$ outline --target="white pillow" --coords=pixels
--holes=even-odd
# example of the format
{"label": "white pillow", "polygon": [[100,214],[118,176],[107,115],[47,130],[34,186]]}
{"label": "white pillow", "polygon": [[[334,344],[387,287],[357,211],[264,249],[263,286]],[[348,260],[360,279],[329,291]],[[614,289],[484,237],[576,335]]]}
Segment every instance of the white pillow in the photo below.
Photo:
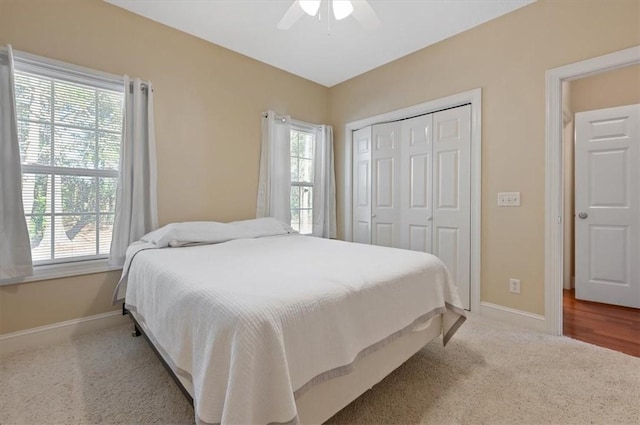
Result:
{"label": "white pillow", "polygon": [[142,237],[142,241],[151,243],[159,247],[171,246],[176,247],[197,244],[209,244],[225,242],[233,239],[262,237],[296,233],[289,225],[270,217],[262,218],[225,223],[215,222],[193,222],[171,223],[147,234]]}

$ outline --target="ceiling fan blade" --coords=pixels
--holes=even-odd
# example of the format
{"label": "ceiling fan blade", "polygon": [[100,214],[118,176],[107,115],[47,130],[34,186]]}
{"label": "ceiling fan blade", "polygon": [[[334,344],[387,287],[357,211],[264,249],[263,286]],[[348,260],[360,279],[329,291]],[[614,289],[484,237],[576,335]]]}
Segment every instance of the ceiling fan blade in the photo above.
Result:
{"label": "ceiling fan blade", "polygon": [[294,0],[292,4],[286,12],[278,23],[277,28],[282,30],[286,30],[292,27],[305,13],[298,1],[299,0]]}
{"label": "ceiling fan blade", "polygon": [[378,16],[367,0],[352,0],[353,10],[352,16],[366,29],[373,29],[379,26],[381,22]]}

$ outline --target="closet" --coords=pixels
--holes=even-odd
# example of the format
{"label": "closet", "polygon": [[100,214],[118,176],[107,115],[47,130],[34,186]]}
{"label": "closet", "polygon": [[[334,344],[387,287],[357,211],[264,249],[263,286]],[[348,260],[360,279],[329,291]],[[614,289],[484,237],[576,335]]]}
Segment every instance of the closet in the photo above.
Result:
{"label": "closet", "polygon": [[365,243],[421,251],[436,255],[445,263],[458,286],[464,306],[469,309],[470,268],[471,170],[471,104],[392,122],[376,124],[354,131],[352,135],[353,159],[353,224],[353,242]]}

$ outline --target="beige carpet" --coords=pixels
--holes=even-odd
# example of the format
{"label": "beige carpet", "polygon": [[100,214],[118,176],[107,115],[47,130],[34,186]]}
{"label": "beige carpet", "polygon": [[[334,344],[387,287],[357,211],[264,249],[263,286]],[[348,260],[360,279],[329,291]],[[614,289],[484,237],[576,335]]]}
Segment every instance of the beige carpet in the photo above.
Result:
{"label": "beige carpet", "polygon": [[[640,424],[640,359],[566,338],[539,334],[472,315],[445,349],[438,340],[432,342],[400,368],[330,420],[331,424]],[[193,424],[193,411],[144,340],[130,337],[130,326],[120,326],[57,345],[3,358],[0,370],[0,424]]]}

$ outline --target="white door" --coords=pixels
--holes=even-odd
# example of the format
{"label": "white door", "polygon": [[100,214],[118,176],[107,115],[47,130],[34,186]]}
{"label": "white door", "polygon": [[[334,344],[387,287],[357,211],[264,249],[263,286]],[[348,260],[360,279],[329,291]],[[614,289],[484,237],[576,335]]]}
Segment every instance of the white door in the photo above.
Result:
{"label": "white door", "polygon": [[371,152],[372,128],[369,126],[354,132],[352,137],[353,151],[353,177],[354,183],[353,192],[353,241],[360,243],[371,244],[371,238]]}
{"label": "white door", "polygon": [[400,122],[391,122],[393,123],[377,124],[372,127],[372,185],[371,244],[393,247],[400,247],[400,169],[399,165],[400,159]]}
{"label": "white door", "polygon": [[576,114],[575,177],[575,250],[576,274],[576,298],[586,300],[640,308],[640,142],[640,105],[626,106],[585,112]]}
{"label": "white door", "polygon": [[470,245],[471,195],[470,184],[471,156],[470,152],[471,134],[470,127],[471,105],[460,107],[433,113],[433,216],[433,253],[445,263],[458,287],[461,299],[466,309],[470,309]]}
{"label": "white door", "polygon": [[432,253],[432,162],[432,114],[428,114],[401,121],[401,182],[403,182],[401,186],[401,248]]}

